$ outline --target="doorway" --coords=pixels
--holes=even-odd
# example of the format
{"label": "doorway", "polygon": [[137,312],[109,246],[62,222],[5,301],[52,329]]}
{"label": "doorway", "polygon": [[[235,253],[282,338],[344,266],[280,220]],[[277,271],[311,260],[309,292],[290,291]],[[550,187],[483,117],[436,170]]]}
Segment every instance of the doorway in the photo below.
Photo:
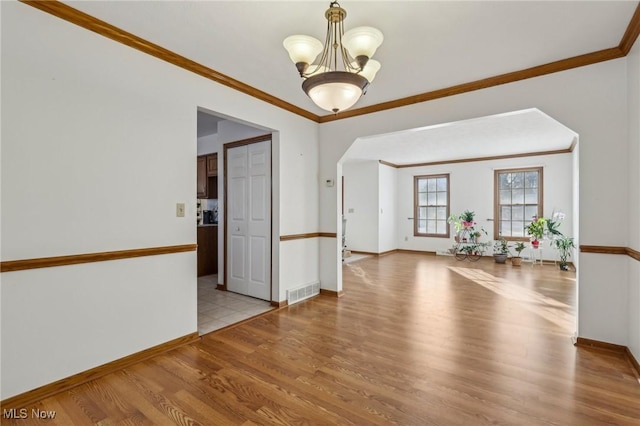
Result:
{"label": "doorway", "polygon": [[227,202],[225,206],[225,281],[227,290],[240,294],[271,301],[271,139],[271,134],[260,137],[224,145],[225,191]]}
{"label": "doorway", "polygon": [[[198,240],[198,257],[206,256],[208,262],[214,262],[217,266],[215,271],[197,275],[197,321],[199,334],[203,335],[269,311],[273,309],[269,298],[263,300],[233,292],[228,290],[225,279],[225,263],[226,208],[224,147],[242,144],[241,142],[272,131],[268,129],[198,107],[197,120],[197,157],[218,158],[210,165],[218,165],[211,170],[206,169],[204,175],[207,179],[207,197],[201,198],[199,192],[196,202],[196,214],[198,226],[198,237],[203,229],[214,235],[207,247]],[[206,210],[210,211],[214,223],[205,223]],[[271,203],[271,186],[268,187],[269,201]],[[213,186],[209,175],[216,176]],[[209,166],[210,161],[204,161],[205,165]],[[272,154],[269,150],[269,161]],[[269,219],[269,229],[271,229],[271,224]]]}

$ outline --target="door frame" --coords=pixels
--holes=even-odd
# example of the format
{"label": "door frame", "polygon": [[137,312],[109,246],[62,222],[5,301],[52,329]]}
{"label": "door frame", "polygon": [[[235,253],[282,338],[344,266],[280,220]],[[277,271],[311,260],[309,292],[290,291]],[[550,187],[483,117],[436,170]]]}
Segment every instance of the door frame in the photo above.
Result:
{"label": "door frame", "polygon": [[[273,245],[273,163],[272,159],[273,153],[273,138],[271,133],[264,135],[223,144],[223,201],[224,206],[223,210],[224,214],[223,235],[223,257],[224,279],[222,284],[218,283],[218,290],[227,291],[227,278],[228,274],[227,259],[228,206],[227,198],[228,188],[228,163],[228,150],[234,148],[267,141],[270,141],[270,147],[269,152],[270,156],[269,160],[271,164],[270,171],[270,183],[269,187],[270,203],[270,239],[269,243]],[[269,263],[269,301],[273,304],[273,250],[270,250]]]}

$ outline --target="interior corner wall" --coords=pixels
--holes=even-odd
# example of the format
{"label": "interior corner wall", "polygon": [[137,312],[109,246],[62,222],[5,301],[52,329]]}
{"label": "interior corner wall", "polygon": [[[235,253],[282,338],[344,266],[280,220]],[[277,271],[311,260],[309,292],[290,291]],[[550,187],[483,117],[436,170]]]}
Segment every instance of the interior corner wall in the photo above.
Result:
{"label": "interior corner wall", "polygon": [[[276,236],[294,235],[318,232],[319,200],[319,190],[323,187],[318,176],[318,153],[317,124],[312,134],[300,133],[300,138],[292,139],[280,133],[280,142],[277,157],[272,158],[274,167],[279,163],[281,172],[276,178],[280,183],[274,190],[273,197],[279,196],[280,204],[274,208],[273,215],[277,214],[276,208],[280,210],[279,233],[273,230]],[[279,301],[286,301],[286,291],[320,280],[321,288],[327,288],[319,276],[319,248],[322,238],[304,238],[298,240],[280,241],[279,246],[280,253],[276,268],[280,270],[278,293],[274,300]]]}
{"label": "interior corner wall", "polygon": [[214,133],[209,135],[203,136],[197,138],[197,156],[216,153],[220,150],[220,143],[218,134]]}
{"label": "interior corner wall", "polygon": [[[580,135],[579,165],[580,169],[579,220],[580,245],[625,246],[629,238],[627,226],[602,226],[605,216],[608,223],[621,224],[629,220],[629,166],[627,57],[596,64],[408,106],[321,124],[319,130],[321,151],[320,175],[333,176],[340,171],[336,166],[351,144],[358,138],[443,123],[536,107]],[[628,292],[629,282],[628,261],[624,261],[621,272],[620,261],[623,256],[581,253],[578,305],[580,312],[578,327],[580,337],[626,345],[629,337]],[[328,232],[336,230],[339,200],[337,191],[320,191],[320,227]],[[339,264],[321,261],[321,266],[330,268],[319,272],[329,280],[334,276],[338,287],[342,288]],[[321,259],[335,259],[338,247],[321,246]],[[598,262],[592,262],[591,257],[597,258]]]}
{"label": "interior corner wall", "polygon": [[371,253],[379,253],[379,176],[378,161],[367,161],[363,162],[348,162],[343,164],[344,190],[344,214],[346,221],[345,243],[348,250]]}
{"label": "interior corner wall", "polygon": [[[15,260],[196,243],[195,203],[189,203],[196,198],[197,112],[199,107],[277,131],[273,153],[274,247],[281,248],[280,234],[318,232],[318,124],[189,72],[19,2],[1,2],[1,121],[1,233],[2,261]],[[2,400],[197,331],[196,282],[196,251],[34,270],[2,273],[0,285],[1,301],[1,369],[0,396]],[[305,279],[318,280],[319,257],[293,254],[287,262],[280,261],[279,250],[274,250],[275,292],[280,298],[293,283],[279,278],[296,275],[289,268],[306,270]],[[304,254],[318,252],[319,238],[307,239]],[[177,202],[187,203],[186,218],[175,217]]]}
{"label": "interior corner wall", "polygon": [[398,249],[398,220],[398,202],[397,190],[398,182],[398,173],[397,169],[383,164],[378,164],[379,171],[378,174],[379,178],[378,185],[379,211],[378,248],[380,254]]}
{"label": "interior corner wall", "polygon": [[[626,222],[629,231],[627,247],[640,252],[640,207],[640,42],[636,42],[627,59],[628,94],[629,142],[628,168],[629,172],[629,205],[628,218]],[[628,256],[627,258],[629,275],[628,320],[630,325],[628,341],[628,346],[636,360],[640,361],[640,261]]]}

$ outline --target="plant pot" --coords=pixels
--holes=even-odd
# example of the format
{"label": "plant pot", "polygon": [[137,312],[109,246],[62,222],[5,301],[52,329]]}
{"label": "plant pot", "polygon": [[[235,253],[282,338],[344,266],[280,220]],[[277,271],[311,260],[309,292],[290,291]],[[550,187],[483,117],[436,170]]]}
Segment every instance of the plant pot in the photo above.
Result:
{"label": "plant pot", "polygon": [[520,266],[522,263],[522,258],[520,257],[513,257],[511,260],[513,266]]}
{"label": "plant pot", "polygon": [[531,244],[534,249],[537,249],[539,247],[540,241],[538,240],[535,240],[531,241]]}
{"label": "plant pot", "polygon": [[455,242],[460,242],[460,238],[457,234],[454,238]]}
{"label": "plant pot", "polygon": [[495,263],[499,263],[502,264],[506,263],[506,260],[508,256],[507,254],[495,254],[493,255],[495,262]]}
{"label": "plant pot", "polygon": [[560,263],[559,265],[559,269],[563,271],[569,271],[569,267],[567,263]]}

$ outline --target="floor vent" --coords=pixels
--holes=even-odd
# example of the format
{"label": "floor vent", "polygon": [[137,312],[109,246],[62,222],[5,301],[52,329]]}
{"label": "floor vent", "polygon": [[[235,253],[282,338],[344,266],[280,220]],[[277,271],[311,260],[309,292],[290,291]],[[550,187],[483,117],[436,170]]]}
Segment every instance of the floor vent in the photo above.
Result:
{"label": "floor vent", "polygon": [[287,299],[288,305],[290,305],[301,301],[317,295],[320,293],[320,286],[319,282],[314,282],[298,288],[289,290],[287,292]]}

